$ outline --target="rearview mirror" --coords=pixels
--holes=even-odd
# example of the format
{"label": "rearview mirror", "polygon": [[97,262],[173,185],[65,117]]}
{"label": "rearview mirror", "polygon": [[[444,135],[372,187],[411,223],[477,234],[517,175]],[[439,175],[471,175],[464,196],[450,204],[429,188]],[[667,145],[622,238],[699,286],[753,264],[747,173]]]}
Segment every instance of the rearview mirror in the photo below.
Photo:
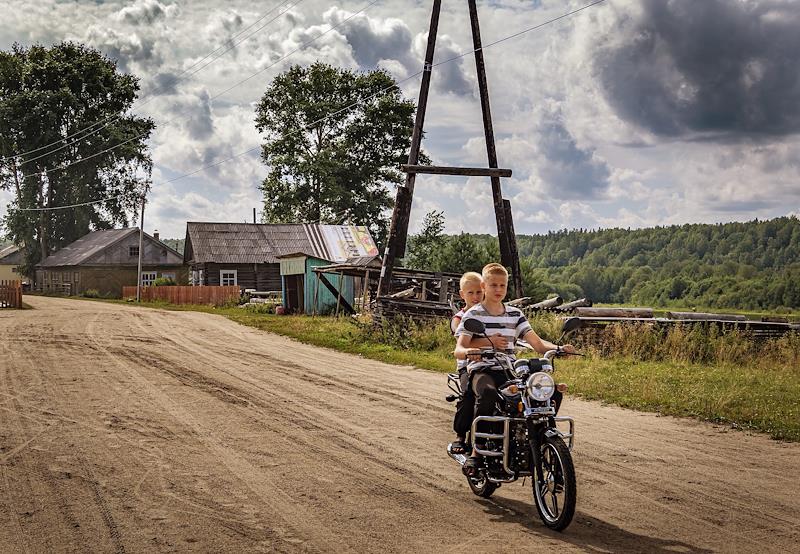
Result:
{"label": "rearview mirror", "polygon": [[464,327],[466,330],[474,335],[481,335],[485,334],[485,327],[484,323],[479,320],[472,318],[468,318],[464,323]]}
{"label": "rearview mirror", "polygon": [[582,322],[580,318],[576,317],[568,318],[564,323],[562,327],[562,336],[566,335],[566,334],[578,329],[582,326]]}

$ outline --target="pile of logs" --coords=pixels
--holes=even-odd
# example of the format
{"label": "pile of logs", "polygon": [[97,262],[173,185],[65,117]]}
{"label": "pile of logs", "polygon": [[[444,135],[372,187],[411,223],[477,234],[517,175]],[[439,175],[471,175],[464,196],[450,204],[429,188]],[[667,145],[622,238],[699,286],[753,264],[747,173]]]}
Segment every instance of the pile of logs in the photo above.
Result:
{"label": "pile of logs", "polygon": [[564,304],[562,296],[556,296],[535,303],[531,297],[525,297],[513,300],[507,303],[508,305],[520,308],[526,313],[533,313],[541,311],[547,311],[567,313],[572,311],[580,307],[592,307],[592,301],[587,298],[581,298]]}
{"label": "pile of logs", "polygon": [[574,316],[580,320],[582,328],[588,329],[601,330],[612,324],[643,324],[657,327],[702,325],[707,326],[714,326],[723,332],[734,330],[744,332],[755,338],[768,338],[777,337],[789,332],[800,332],[800,324],[789,322],[788,318],[769,316],[764,316],[757,319],[750,319],[746,316],[738,314],[724,314],[693,312],[666,312],[666,317],[654,317],[653,308],[599,308],[579,307],[574,310]]}

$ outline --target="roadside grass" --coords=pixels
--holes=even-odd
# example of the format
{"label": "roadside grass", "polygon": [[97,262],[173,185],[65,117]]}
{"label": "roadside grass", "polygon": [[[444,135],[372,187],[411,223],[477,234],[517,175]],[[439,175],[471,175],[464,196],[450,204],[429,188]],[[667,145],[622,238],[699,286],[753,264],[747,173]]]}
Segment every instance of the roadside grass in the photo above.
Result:
{"label": "roadside grass", "polygon": [[[620,327],[608,332],[602,343],[582,344],[580,336],[570,338],[586,356],[558,360],[556,380],[568,383],[570,394],[638,410],[705,420],[734,427],[764,432],[779,440],[800,441],[800,335],[790,335],[766,341],[754,341],[741,334],[720,334],[678,328],[660,332],[643,327]],[[178,311],[200,311],[222,315],[238,323],[293,338],[306,343],[333,349],[388,363],[406,365],[442,372],[454,371],[454,362],[451,354],[454,344],[447,322],[426,326],[402,320],[377,326],[351,318],[276,315],[252,312],[238,307],[178,306],[162,303],[142,303],[141,306]],[[554,341],[559,337],[560,320],[552,314],[540,314],[530,321],[540,335]]]}

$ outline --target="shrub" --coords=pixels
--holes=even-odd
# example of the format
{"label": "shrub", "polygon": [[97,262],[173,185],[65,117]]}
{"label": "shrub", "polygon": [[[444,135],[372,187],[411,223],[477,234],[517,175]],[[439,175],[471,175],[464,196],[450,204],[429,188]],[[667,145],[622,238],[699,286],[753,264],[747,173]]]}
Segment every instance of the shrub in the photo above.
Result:
{"label": "shrub", "polygon": [[258,304],[249,304],[244,307],[248,313],[261,314],[274,314],[276,304],[272,303],[262,303]]}
{"label": "shrub", "polygon": [[83,292],[82,296],[86,298],[101,298],[101,296],[100,292],[96,289],[87,289],[87,290]]}
{"label": "shrub", "polygon": [[153,282],[153,286],[174,286],[177,284],[175,280],[169,277],[157,277]]}

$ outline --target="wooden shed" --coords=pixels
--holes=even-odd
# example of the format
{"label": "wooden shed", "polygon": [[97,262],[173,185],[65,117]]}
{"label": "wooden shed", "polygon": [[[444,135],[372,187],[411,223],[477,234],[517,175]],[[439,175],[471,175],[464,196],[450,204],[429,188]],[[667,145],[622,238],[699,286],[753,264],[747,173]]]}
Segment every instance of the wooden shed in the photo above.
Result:
{"label": "wooden shed", "polygon": [[355,287],[353,276],[332,275],[328,277],[328,283],[334,288],[332,290],[320,282],[313,270],[316,267],[328,266],[332,262],[304,252],[297,252],[279,256],[282,285],[282,292],[283,304],[289,313],[323,314],[336,313],[344,300],[348,305],[352,305],[354,301]]}

